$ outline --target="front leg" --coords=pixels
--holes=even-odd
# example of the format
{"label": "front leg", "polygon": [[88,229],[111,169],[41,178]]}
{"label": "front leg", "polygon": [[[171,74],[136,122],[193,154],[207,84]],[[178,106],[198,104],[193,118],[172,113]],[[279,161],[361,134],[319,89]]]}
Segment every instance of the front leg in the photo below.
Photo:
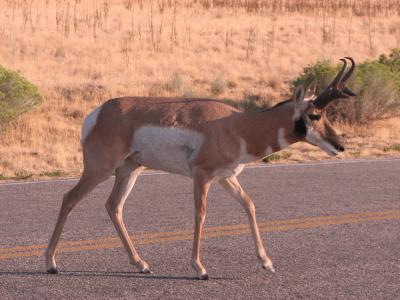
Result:
{"label": "front leg", "polygon": [[206,201],[207,195],[212,179],[208,176],[202,171],[196,171],[194,178],[194,196],[195,218],[194,239],[193,243],[192,262],[192,267],[196,270],[198,278],[204,280],[208,280],[208,275],[205,269],[200,260],[200,244],[202,232],[202,228],[205,220],[206,214]]}
{"label": "front leg", "polygon": [[267,255],[264,247],[262,241],[259,231],[256,219],[255,207],[253,202],[247,194],[242,188],[236,177],[230,177],[232,178],[222,179],[219,182],[224,189],[242,205],[246,212],[248,216],[253,237],[256,248],[257,255],[261,262],[264,269],[269,269],[271,272],[275,272],[271,259]]}

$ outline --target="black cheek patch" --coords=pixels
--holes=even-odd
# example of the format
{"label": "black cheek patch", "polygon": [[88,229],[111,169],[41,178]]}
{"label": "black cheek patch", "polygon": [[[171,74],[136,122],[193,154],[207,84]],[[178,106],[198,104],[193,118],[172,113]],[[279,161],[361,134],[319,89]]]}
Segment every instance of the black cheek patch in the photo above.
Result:
{"label": "black cheek patch", "polygon": [[296,136],[300,138],[304,138],[305,137],[307,133],[307,129],[304,121],[301,117],[300,119],[295,121],[295,127],[294,131]]}

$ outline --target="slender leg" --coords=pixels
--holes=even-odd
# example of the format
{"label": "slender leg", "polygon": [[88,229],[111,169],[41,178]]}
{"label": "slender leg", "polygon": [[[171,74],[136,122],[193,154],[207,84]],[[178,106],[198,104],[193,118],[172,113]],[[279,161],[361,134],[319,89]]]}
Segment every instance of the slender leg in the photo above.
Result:
{"label": "slender leg", "polygon": [[123,166],[119,167],[116,172],[116,177],[114,186],[110,196],[106,203],[106,208],[115,227],[126,250],[131,264],[135,266],[143,273],[150,273],[149,265],[139,257],[136,251],[133,243],[130,238],[124,223],[123,220],[123,208],[125,201],[134,185],[137,178],[143,170],[144,168],[135,162],[128,159]]}
{"label": "slender leg", "polygon": [[111,174],[111,172],[104,173],[90,172],[84,171],[82,176],[77,184],[68,192],[64,195],[62,205],[59,214],[58,219],[56,223],[55,228],[48,245],[45,255],[46,262],[47,268],[47,272],[53,274],[58,274],[58,269],[56,264],[55,255],[56,250],[59,239],[68,216],[77,203],[88,193],[93,189],[100,183],[108,178]]}
{"label": "slender leg", "polygon": [[192,262],[192,266],[196,271],[199,279],[205,280],[209,279],[206,270],[202,264],[200,260],[200,244],[202,232],[202,228],[205,220],[206,214],[206,199],[209,188],[212,181],[208,176],[201,172],[196,172],[194,179],[194,195],[195,217],[194,239],[193,243]]}
{"label": "slender leg", "polygon": [[247,214],[249,219],[250,225],[254,240],[257,254],[262,263],[264,269],[268,269],[274,273],[275,271],[272,262],[266,253],[259,231],[256,219],[255,207],[253,202],[247,194],[242,188],[236,177],[230,177],[232,178],[223,179],[219,181],[222,187],[242,205],[245,210]]}

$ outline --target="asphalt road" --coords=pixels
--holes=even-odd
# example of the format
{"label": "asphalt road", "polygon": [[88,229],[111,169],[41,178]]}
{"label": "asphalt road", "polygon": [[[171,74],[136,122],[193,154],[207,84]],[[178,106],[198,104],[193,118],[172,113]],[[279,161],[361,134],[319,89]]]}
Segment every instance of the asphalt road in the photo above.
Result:
{"label": "asphalt road", "polygon": [[0,299],[134,299],[141,298],[282,299],[295,298],[318,299],[399,299],[400,289],[400,159],[339,162],[338,161],[315,164],[278,165],[247,168],[238,178],[256,204],[258,221],[267,250],[274,263],[276,273],[272,274],[262,268],[256,257],[253,242],[247,226],[247,218],[241,207],[215,183],[211,189],[208,198],[206,226],[207,234],[202,243],[202,260],[211,279],[207,281],[196,280],[194,271],[190,266],[193,219],[192,183],[184,177],[160,173],[146,173],[140,177],[125,206],[125,222],[131,235],[135,237],[139,253],[151,266],[153,274],[140,274],[128,263],[127,256],[119,242],[104,205],[113,183],[111,179],[98,187],[74,209],[63,232],[58,262],[61,272],[58,276],[46,274],[43,253],[53,228],[61,202],[62,194],[74,185],[75,180],[57,180],[35,183],[0,184]]}

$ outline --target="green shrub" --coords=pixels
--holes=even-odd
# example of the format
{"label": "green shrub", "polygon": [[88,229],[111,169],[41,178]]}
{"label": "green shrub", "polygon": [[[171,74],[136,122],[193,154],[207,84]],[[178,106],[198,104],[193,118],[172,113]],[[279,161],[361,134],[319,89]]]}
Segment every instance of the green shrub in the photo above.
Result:
{"label": "green shrub", "polygon": [[64,171],[60,170],[54,170],[52,171],[45,171],[39,174],[39,176],[50,177],[59,177],[67,174]]}
{"label": "green shrub", "polygon": [[8,70],[0,65],[0,127],[8,123],[34,106],[40,103],[42,99],[38,92],[37,88],[16,72]]}
{"label": "green shrub", "polygon": [[265,163],[269,163],[270,162],[282,160],[289,159],[291,157],[291,153],[286,151],[282,151],[278,153],[274,153],[262,159],[264,160],[261,160]]}
{"label": "green shrub", "polygon": [[[365,123],[372,120],[379,119],[400,114],[400,49],[395,49],[388,57],[381,55],[379,60],[369,61],[358,64],[353,76],[349,81],[348,86],[359,96],[345,100],[334,101],[328,108],[328,115],[333,120],[344,121],[350,123]],[[305,68],[298,78],[293,81],[294,86],[302,84],[306,87],[312,80],[317,79],[317,93],[321,92],[329,83],[341,68],[342,64],[333,65],[328,61],[324,61]]]}

